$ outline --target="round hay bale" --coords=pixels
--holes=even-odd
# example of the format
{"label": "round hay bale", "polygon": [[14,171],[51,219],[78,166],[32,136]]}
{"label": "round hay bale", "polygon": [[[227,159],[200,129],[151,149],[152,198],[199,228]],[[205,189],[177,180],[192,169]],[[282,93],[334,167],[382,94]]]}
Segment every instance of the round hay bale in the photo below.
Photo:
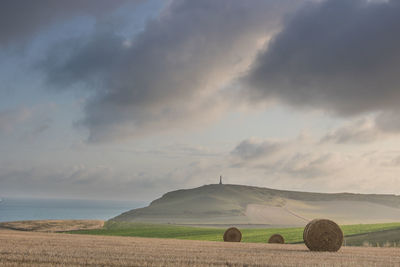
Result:
{"label": "round hay bale", "polygon": [[315,219],[311,221],[305,226],[303,233],[303,238],[304,242],[308,248],[306,236],[308,229],[309,225],[310,225],[316,221],[320,219]]}
{"label": "round hay bale", "polygon": [[308,248],[312,251],[327,251],[334,252],[339,250],[342,245],[343,241],[343,233],[339,226],[334,222],[330,220],[324,219],[317,219],[310,222],[306,227],[303,233],[304,242]]}
{"label": "round hay bale", "polygon": [[223,238],[225,242],[240,242],[242,237],[242,235],[240,231],[236,228],[234,227],[230,227],[232,228],[228,228],[225,232]]}
{"label": "round hay bale", "polygon": [[275,234],[273,235],[269,238],[268,243],[284,244],[285,241],[284,240],[283,236],[279,234]]}

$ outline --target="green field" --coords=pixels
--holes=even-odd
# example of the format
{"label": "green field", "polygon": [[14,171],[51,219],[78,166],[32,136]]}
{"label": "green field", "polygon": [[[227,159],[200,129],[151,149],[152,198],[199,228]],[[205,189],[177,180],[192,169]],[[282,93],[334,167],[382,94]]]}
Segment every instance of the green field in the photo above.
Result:
{"label": "green field", "polygon": [[[107,221],[103,229],[72,231],[68,233],[81,234],[124,236],[184,239],[197,240],[222,241],[222,237],[225,229],[219,228],[208,228],[168,225],[164,225]],[[386,233],[387,230],[391,230],[391,238],[390,242],[400,241],[400,223],[387,223],[383,224],[372,224],[342,225],[341,227],[344,233],[346,241],[346,245],[363,245],[362,237],[374,236],[377,237],[381,233]],[[265,243],[272,234],[279,233],[284,237],[286,243],[302,243],[303,227],[298,228],[280,228],[250,229],[240,229],[242,233],[242,242]],[[378,242],[372,238],[368,241],[371,245],[384,244],[385,240],[381,237]],[[394,237],[395,233],[397,233],[397,237]]]}

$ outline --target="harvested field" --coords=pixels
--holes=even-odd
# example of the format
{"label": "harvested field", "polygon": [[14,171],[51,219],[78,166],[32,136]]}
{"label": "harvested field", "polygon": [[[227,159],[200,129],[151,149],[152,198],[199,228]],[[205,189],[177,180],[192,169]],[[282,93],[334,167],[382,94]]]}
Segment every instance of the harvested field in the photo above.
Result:
{"label": "harvested field", "polygon": [[124,266],[399,266],[400,258],[399,248],[367,248],[343,247],[338,253],[324,252],[311,252],[303,245],[254,244],[164,239],[127,237],[79,235],[0,230],[0,265],[11,266],[28,266],[37,265],[46,266],[61,265]]}
{"label": "harvested field", "polygon": [[88,230],[99,229],[104,226],[104,221],[98,220],[35,220],[33,221],[26,221],[4,222],[0,223],[0,229],[4,229],[24,231],[49,232],[61,232],[79,230]]}

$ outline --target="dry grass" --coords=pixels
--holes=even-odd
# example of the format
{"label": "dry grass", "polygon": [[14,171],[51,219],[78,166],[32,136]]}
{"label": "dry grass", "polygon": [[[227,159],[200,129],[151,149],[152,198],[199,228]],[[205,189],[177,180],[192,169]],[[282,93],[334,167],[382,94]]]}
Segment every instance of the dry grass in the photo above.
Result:
{"label": "dry grass", "polygon": [[400,256],[399,249],[393,248],[354,248],[344,247],[338,253],[324,252],[309,252],[304,245],[255,244],[180,240],[166,239],[102,236],[78,235],[0,230],[0,266],[32,266],[77,265],[96,266],[399,266]]}
{"label": "dry grass", "polygon": [[78,230],[83,230],[98,229],[103,227],[105,221],[97,220],[36,220],[34,221],[24,221],[6,222],[0,223],[0,229],[6,229],[24,231],[49,232],[60,232]]}

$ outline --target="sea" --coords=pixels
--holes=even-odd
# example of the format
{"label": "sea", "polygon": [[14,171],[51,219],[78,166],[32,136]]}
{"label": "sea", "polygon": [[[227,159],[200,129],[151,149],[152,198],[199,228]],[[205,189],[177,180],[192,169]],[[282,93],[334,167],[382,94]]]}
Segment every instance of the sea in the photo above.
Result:
{"label": "sea", "polygon": [[100,200],[89,200],[67,199],[41,199],[19,198],[0,198],[0,222],[27,220],[67,219],[85,219],[108,220],[122,213],[137,208],[149,205],[146,202],[132,201]]}

